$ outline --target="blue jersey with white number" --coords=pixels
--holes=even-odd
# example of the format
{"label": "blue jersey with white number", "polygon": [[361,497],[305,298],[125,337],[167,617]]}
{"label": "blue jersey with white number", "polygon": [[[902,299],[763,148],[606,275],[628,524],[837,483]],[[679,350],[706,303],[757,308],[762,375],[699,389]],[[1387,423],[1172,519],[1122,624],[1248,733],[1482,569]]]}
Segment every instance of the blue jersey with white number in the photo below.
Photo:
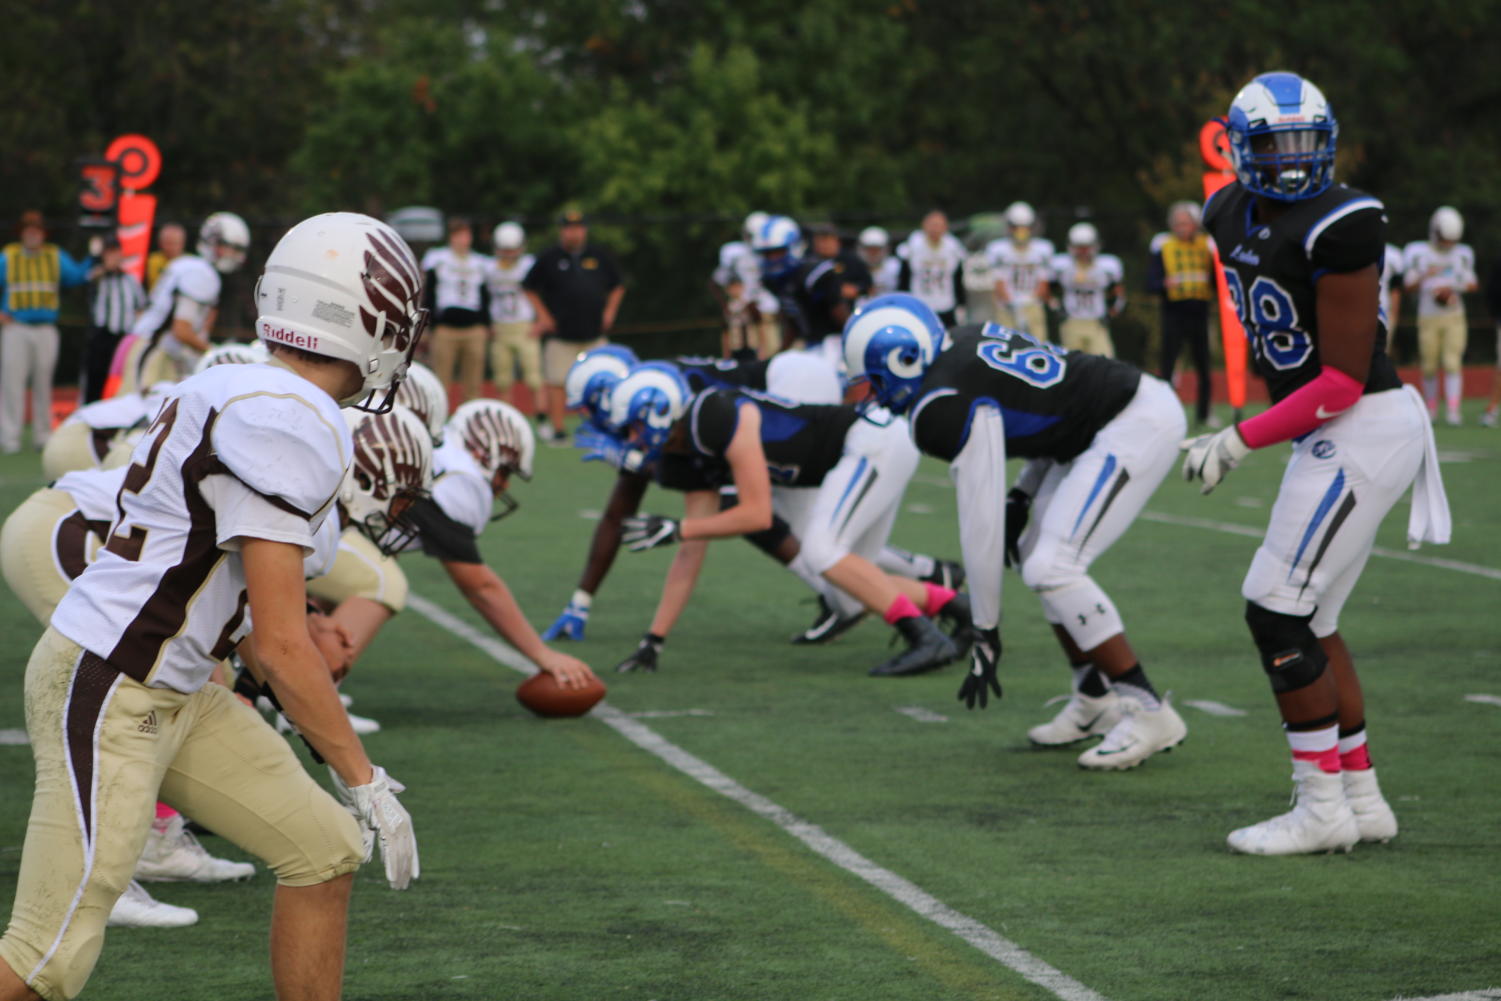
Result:
{"label": "blue jersey with white number", "polygon": [[[1315,378],[1321,370],[1316,304],[1316,282],[1325,274],[1349,273],[1373,265],[1384,266],[1386,220],[1382,203],[1376,198],[1343,185],[1332,186],[1317,197],[1291,204],[1285,213],[1265,225],[1256,218],[1256,199],[1237,182],[1220,190],[1205,209],[1204,225],[1215,241],[1224,267],[1227,286],[1246,332],[1256,373],[1265,380],[1274,403]],[[1365,393],[1396,389],[1401,385],[1386,351],[1387,319],[1379,282],[1376,288],[1379,321]]]}
{"label": "blue jersey with white number", "polygon": [[1089,446],[1097,432],[1125,408],[1138,388],[1141,372],[1129,363],[1039,342],[1029,334],[991,323],[963,325],[949,332],[950,345],[941,352],[928,371],[910,413],[914,440],[921,451],[952,462],[964,447],[975,411],[984,406],[996,408],[1002,416],[1008,456],[1070,461]]}

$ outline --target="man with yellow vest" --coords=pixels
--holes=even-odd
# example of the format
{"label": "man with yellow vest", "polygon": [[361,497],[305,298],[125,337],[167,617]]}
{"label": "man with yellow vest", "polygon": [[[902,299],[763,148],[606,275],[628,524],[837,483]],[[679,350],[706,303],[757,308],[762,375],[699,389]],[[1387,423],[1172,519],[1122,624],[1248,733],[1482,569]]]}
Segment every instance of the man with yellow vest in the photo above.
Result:
{"label": "man with yellow vest", "polygon": [[1210,423],[1211,389],[1209,323],[1210,306],[1215,294],[1211,242],[1201,227],[1201,209],[1195,202],[1183,201],[1170,206],[1167,219],[1170,232],[1160,234],[1153,239],[1149,290],[1162,295],[1160,377],[1171,385],[1178,356],[1185,343],[1190,350],[1198,378],[1196,417],[1199,426]]}
{"label": "man with yellow vest", "polygon": [[30,210],[21,215],[18,242],[7,244],[0,253],[0,453],[13,454],[20,450],[27,384],[31,384],[33,403],[33,447],[40,450],[51,432],[51,386],[59,348],[58,319],[61,289],[86,283],[92,261],[78,262],[54,244],[47,243],[42,213]]}

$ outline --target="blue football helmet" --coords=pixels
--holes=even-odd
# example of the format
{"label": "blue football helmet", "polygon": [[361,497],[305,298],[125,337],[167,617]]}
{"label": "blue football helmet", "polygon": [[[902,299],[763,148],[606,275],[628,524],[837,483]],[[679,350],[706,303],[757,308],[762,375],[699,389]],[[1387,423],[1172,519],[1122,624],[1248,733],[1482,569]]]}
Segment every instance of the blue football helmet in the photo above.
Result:
{"label": "blue football helmet", "polygon": [[1232,101],[1225,123],[1231,161],[1241,184],[1252,193],[1278,201],[1293,202],[1314,198],[1332,185],[1338,127],[1328,101],[1314,84],[1291,72],[1273,72],[1260,75],[1242,89]]}
{"label": "blue football helmet", "polygon": [[942,348],[945,331],[936,313],[921,300],[907,293],[894,293],[877,297],[866,304],[846,321],[842,341],[849,382],[868,381],[878,404],[900,415],[912,404],[929,368]]}
{"label": "blue football helmet", "polygon": [[787,216],[775,215],[765,221],[755,234],[751,246],[761,261],[761,273],[763,278],[777,279],[788,275],[799,265],[802,251],[802,233],[796,222]]}
{"label": "blue football helmet", "polygon": [[600,429],[607,428],[609,392],[641,362],[634,352],[624,346],[606,345],[581,354],[569,369],[564,382],[566,407],[571,410],[583,410],[589,423]]}
{"label": "blue football helmet", "polygon": [[674,424],[685,412],[693,394],[685,378],[675,366],[661,362],[647,362],[636,367],[609,392],[609,432],[623,442],[631,443],[643,453],[646,463],[659,457]]}

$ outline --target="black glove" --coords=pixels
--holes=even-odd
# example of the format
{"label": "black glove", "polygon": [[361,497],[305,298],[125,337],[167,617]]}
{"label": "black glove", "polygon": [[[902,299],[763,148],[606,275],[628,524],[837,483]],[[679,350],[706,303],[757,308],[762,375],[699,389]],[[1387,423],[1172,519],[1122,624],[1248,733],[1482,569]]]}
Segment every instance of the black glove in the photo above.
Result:
{"label": "black glove", "polygon": [[681,541],[681,534],[679,522],[673,519],[651,514],[629,516],[623,520],[622,544],[633,552],[642,552],[659,546],[671,544]]}
{"label": "black glove", "polygon": [[1021,563],[1019,552],[1019,541],[1028,521],[1033,497],[1019,488],[1014,488],[1008,492],[1006,502],[1005,523],[1004,565],[1008,567],[1019,568]]}
{"label": "black glove", "polygon": [[981,709],[987,708],[989,696],[992,691],[998,700],[1002,697],[1002,689],[997,677],[997,667],[1002,649],[997,627],[986,629],[978,629],[973,632],[974,641],[971,650],[972,665],[961,686],[957,698],[965,702],[967,709],[973,709],[977,700]]}
{"label": "black glove", "polygon": [[658,656],[665,641],[664,637],[648,632],[643,637],[636,650],[628,657],[617,665],[615,670],[620,673],[637,671],[656,672]]}

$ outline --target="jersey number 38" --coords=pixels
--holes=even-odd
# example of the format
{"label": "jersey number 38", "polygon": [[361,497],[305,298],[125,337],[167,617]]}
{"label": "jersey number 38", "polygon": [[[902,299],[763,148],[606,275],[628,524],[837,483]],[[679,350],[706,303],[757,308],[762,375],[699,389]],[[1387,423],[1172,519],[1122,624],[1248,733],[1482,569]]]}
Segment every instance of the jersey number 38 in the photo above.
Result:
{"label": "jersey number 38", "polygon": [[978,348],[978,356],[990,367],[1019,379],[1036,388],[1048,388],[1063,381],[1066,367],[1066,353],[1055,345],[1039,341],[1030,334],[988,322],[981,331],[985,339]]}

